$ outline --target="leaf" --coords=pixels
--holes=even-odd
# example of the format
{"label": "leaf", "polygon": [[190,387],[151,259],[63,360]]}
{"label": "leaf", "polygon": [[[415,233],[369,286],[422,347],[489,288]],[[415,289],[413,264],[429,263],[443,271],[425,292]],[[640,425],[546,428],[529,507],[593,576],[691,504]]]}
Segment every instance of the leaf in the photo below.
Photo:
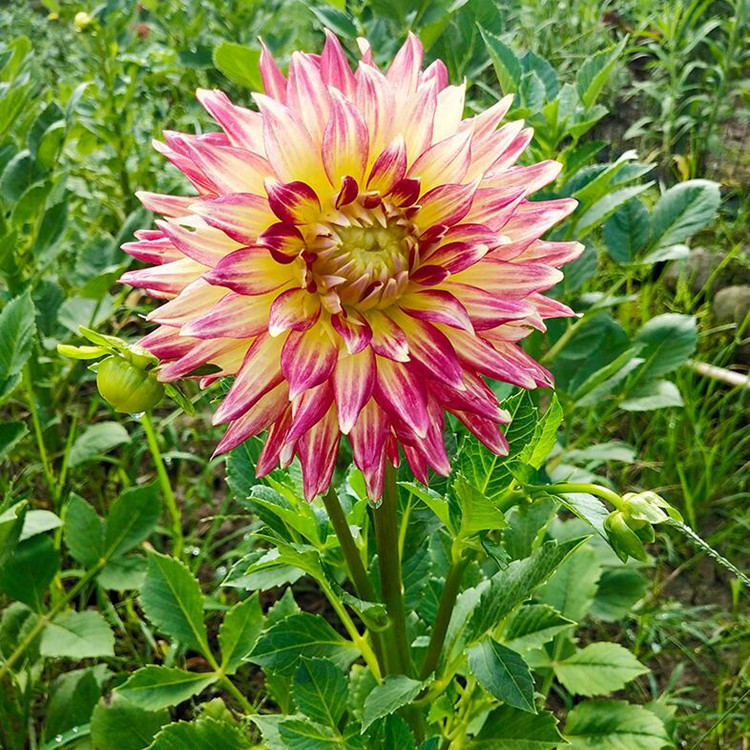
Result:
{"label": "leaf", "polygon": [[141,589],[140,600],[145,613],[150,621],[161,631],[185,645],[205,654],[209,653],[206,629],[203,618],[203,597],[199,584],[185,564],[178,560],[154,551],[149,551],[146,579]]}
{"label": "leaf", "polygon": [[60,556],[48,535],[38,535],[18,544],[0,567],[0,589],[11,598],[26,604],[37,612],[41,612],[45,593],[60,568]]}
{"label": "leaf", "polygon": [[537,594],[538,600],[553,607],[565,617],[579,623],[583,621],[591,606],[597,590],[597,582],[600,576],[601,570],[595,551],[590,544],[579,548],[562,563],[554,574]]}
{"label": "leaf", "polygon": [[622,689],[628,682],[649,671],[629,650],[615,643],[597,642],[587,646],[562,662],[558,662],[553,665],[555,675],[571,694],[584,696],[603,695]]}
{"label": "leaf", "polygon": [[365,700],[362,721],[362,731],[364,732],[375,720],[394,712],[398,709],[412,702],[423,688],[423,682],[412,679],[405,675],[388,675],[381,685],[376,686],[369,694]]}
{"label": "leaf", "polygon": [[505,705],[495,709],[488,716],[481,730],[475,738],[467,743],[467,750],[551,750],[565,744],[558,730],[556,719],[551,713],[543,712],[536,715]]}
{"label": "leaf", "polygon": [[641,346],[639,354],[645,361],[639,373],[642,378],[646,376],[650,378],[661,376],[675,370],[692,356],[697,346],[697,326],[696,317],[674,313],[667,313],[657,316],[646,322],[635,336],[635,343]]}
{"label": "leaf", "polygon": [[204,717],[192,722],[180,722],[169,724],[161,730],[147,750],[245,750],[251,747],[250,742],[239,728],[227,722],[221,722],[209,717]]}
{"label": "leaf", "polygon": [[344,670],[359,656],[358,648],[338,634],[323,618],[304,612],[298,614],[293,614],[276,623],[261,636],[247,660],[260,665],[266,670],[286,675],[292,675],[302,657],[313,658],[328,658]]}
{"label": "leaf", "polygon": [[29,510],[25,516],[23,526],[19,537],[19,541],[23,541],[34,536],[60,527],[63,523],[59,516],[51,511],[45,510]]}
{"label": "leaf", "polygon": [[109,558],[124,554],[149,536],[156,526],[161,514],[161,504],[156,483],[136,488],[130,488],[121,493],[113,504],[106,521],[105,534],[105,557]]}
{"label": "leaf", "polygon": [[536,423],[532,439],[523,449],[520,454],[520,460],[536,469],[540,468],[556,444],[558,430],[563,421],[563,411],[556,394],[553,393],[550,405],[541,419]]}
{"label": "leaf", "polygon": [[617,46],[610,50],[605,50],[587,58],[580,68],[576,77],[576,87],[579,97],[586,108],[592,107],[610,76],[615,63],[622,53],[627,42],[627,38],[623,38]]}
{"label": "leaf", "polygon": [[532,604],[521,607],[509,621],[503,631],[502,639],[505,644],[517,651],[539,648],[553,639],[557,634],[573,627],[576,623],[562,615],[551,606],[544,604]]}
{"label": "leaf", "polygon": [[618,189],[612,189],[583,212],[576,223],[576,236],[580,238],[584,237],[611,217],[618,209],[649,188],[653,183],[645,183],[622,187]]}
{"label": "leaf", "polygon": [[607,251],[612,259],[619,263],[629,262],[636,258],[639,253],[648,241],[650,229],[649,224],[649,214],[642,202],[636,198],[632,198],[619,208],[606,222],[604,226],[604,237]]}
{"label": "leaf", "polygon": [[99,612],[92,610],[78,612],[70,611],[57,616],[44,630],[40,644],[40,654],[49,657],[65,657],[75,659],[114,656],[114,634],[110,626]]}
{"label": "leaf", "polygon": [[23,439],[28,432],[28,428],[26,424],[22,422],[5,422],[0,424],[0,461],[2,461],[6,456],[15,446],[19,441]]}
{"label": "leaf", "polygon": [[104,523],[91,505],[75,493],[71,493],[65,512],[64,538],[68,551],[76,561],[88,568],[94,566],[104,554]]}
{"label": "leaf", "polygon": [[91,739],[97,750],[142,750],[150,746],[157,732],[170,721],[169,712],[165,709],[158,711],[147,711],[133,704],[121,695],[114,693],[109,703],[100,702],[94,709],[91,718]]}
{"label": "leaf", "polygon": [[367,738],[368,743],[367,750],[416,750],[416,744],[414,736],[407,723],[399,715],[391,714],[375,724]]}
{"label": "leaf", "polygon": [[625,400],[620,403],[620,408],[626,411],[647,411],[664,408],[675,407],[682,407],[684,403],[680,391],[675,384],[667,380],[654,380],[645,383],[633,389]]}
{"label": "leaf", "polygon": [[532,713],[538,713],[534,701],[534,683],[528,666],[522,657],[515,651],[502,645],[487,636],[467,651],[469,668],[479,682],[491,695],[509,706]]}
{"label": "leaf", "polygon": [[103,663],[93,667],[72,670],[64,673],[54,680],[49,689],[49,699],[45,708],[44,729],[46,737],[61,734],[89,723],[93,711],[101,696],[101,686],[110,675],[108,667]]}
{"label": "leaf", "polygon": [[303,658],[294,675],[292,687],[294,700],[298,709],[312,720],[336,729],[346,709],[347,701],[347,682],[343,671],[331,661],[323,659],[307,659]]}
{"label": "leaf", "polygon": [[182,669],[153,665],[149,665],[134,672],[123,685],[117,688],[116,692],[138,707],[151,711],[155,711],[184,702],[218,680],[216,674],[188,672]]}
{"label": "leaf", "polygon": [[638,570],[628,567],[621,567],[605,571],[599,579],[597,593],[591,609],[591,614],[598,619],[610,622],[614,622],[626,616],[632,608],[645,594],[648,588],[648,580]]}
{"label": "leaf", "polygon": [[581,702],[568,714],[565,729],[565,736],[570,741],[569,750],[625,750],[658,750],[670,744],[663,722],[653,713],[641,706],[628,704],[624,701],[603,700]]}
{"label": "leaf", "polygon": [[257,595],[237,604],[225,614],[218,635],[218,639],[222,655],[221,669],[227,674],[234,674],[245,658],[252,650],[263,628],[264,619]]}
{"label": "leaf", "polygon": [[461,472],[457,472],[453,482],[453,487],[461,509],[461,526],[459,538],[471,537],[481,531],[488,530],[501,529],[507,526],[504,514],[489,501],[489,499],[468,482]]}
{"label": "leaf", "polygon": [[104,566],[97,579],[98,584],[105,589],[122,592],[141,588],[146,575],[146,561],[142,555],[132,555],[130,556],[114,558]]}
{"label": "leaf", "polygon": [[680,183],[667,190],[661,197],[652,212],[651,224],[652,228],[651,246],[657,248],[679,244],[684,242],[706,226],[714,217],[719,207],[721,200],[719,185],[712,181],[700,179]]}
{"label": "leaf", "polygon": [[213,65],[231,81],[256,91],[263,91],[264,89],[259,69],[260,53],[258,49],[227,41],[223,41],[213,49]]}
{"label": "leaf", "polygon": [[131,440],[127,430],[118,422],[101,422],[91,426],[75,441],[70,452],[69,463],[71,467],[77,466],[108,452],[117,446],[125,444]]}
{"label": "leaf", "polygon": [[479,30],[486,48],[490,56],[501,90],[503,94],[515,93],[521,80],[522,70],[521,62],[516,56],[514,52],[495,35],[480,26]]}
{"label": "leaf", "polygon": [[20,373],[30,354],[32,338],[35,331],[35,307],[28,292],[7,303],[0,313],[0,403],[7,398],[20,381]]}
{"label": "leaf", "polygon": [[341,738],[333,729],[305,719],[295,719],[291,718],[280,722],[278,726],[278,731],[280,739],[283,743],[282,747],[286,750],[340,750],[344,745]]}

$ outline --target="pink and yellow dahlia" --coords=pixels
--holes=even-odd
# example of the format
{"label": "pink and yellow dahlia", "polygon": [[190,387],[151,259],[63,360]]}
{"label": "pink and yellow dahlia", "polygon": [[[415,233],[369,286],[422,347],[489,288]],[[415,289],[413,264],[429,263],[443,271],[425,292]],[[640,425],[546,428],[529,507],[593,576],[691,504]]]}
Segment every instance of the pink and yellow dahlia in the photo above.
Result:
{"label": "pink and yellow dahlia", "polygon": [[438,60],[422,71],[423,49],[411,34],[385,73],[374,64],[368,43],[360,41],[361,59],[354,73],[336,37],[329,33],[321,55],[294,52],[285,77],[264,48],[260,65],[266,93],[253,95],[258,111],[236,106],[220,91],[198,90],[198,99],[223,129],[199,136],[170,132],[155,146],[190,180],[198,194],[188,197],[139,193],[145,207],[166,217],[123,249],[154,267],[127,272],[121,280],[168,301],[148,316],[160,325],[140,343],[165,363],[159,377],[165,382],[189,376],[205,364],[215,365],[215,373],[201,379],[203,386],[227,375],[235,380],[214,415],[214,423],[229,423],[216,452],[228,451],[251,436],[269,429],[256,469],[259,477],[299,456],[307,499],[327,490],[342,434],[348,437],[372,499],[381,495],[386,462],[398,463],[400,446],[415,476],[426,483],[428,467],[447,475],[451,468],[443,442],[444,412],[452,413],[491,450],[500,455],[508,451],[500,426],[509,420],[483,376],[528,388],[551,384],[550,374],[517,345],[533,328],[544,330],[544,319],[572,314],[569,308],[541,294],[563,278],[558,268],[580,254],[580,243],[544,241],[538,238],[575,208],[575,200],[530,201],[527,196],[557,177],[561,165],[552,161],[515,167],[533,134],[516,120],[497,128],[513,98],[507,97],[482,114],[463,120],[465,85],[450,86],[445,65]]}

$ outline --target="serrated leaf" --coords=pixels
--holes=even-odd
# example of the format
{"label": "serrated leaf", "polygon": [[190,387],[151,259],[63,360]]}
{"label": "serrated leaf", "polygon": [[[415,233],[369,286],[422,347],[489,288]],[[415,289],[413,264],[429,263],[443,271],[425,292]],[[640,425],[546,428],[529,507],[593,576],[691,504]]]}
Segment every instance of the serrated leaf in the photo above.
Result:
{"label": "serrated leaf", "polygon": [[233,82],[259,92],[264,90],[259,68],[260,50],[232,42],[223,41],[213,50],[213,64],[217,69]]}
{"label": "serrated leaf", "polygon": [[519,653],[487,637],[467,651],[469,668],[479,682],[491,695],[509,706],[532,713],[538,713],[534,701],[534,683],[528,666]]}
{"label": "serrated leaf", "polygon": [[285,750],[340,750],[345,746],[339,734],[332,729],[306,719],[288,719],[278,723],[278,730],[279,736]]}
{"label": "serrated leaf", "polygon": [[697,347],[697,324],[694,316],[671,313],[666,313],[650,319],[638,332],[635,337],[635,343],[641,346],[639,354],[645,361],[639,376],[652,378],[661,376],[674,370],[690,358]]}
{"label": "serrated leaf", "polygon": [[556,444],[558,430],[563,421],[564,416],[562,408],[556,396],[553,392],[549,406],[541,419],[536,423],[533,437],[520,453],[520,460],[536,469],[540,468]]}
{"label": "serrated leaf", "polygon": [[295,672],[292,685],[293,697],[298,710],[314,721],[336,729],[346,709],[347,699],[347,682],[343,671],[331,661],[324,659],[307,659],[303,658]]}
{"label": "serrated leaf", "polygon": [[588,57],[580,68],[576,77],[576,86],[578,94],[585,107],[590,107],[594,105],[600,93],[610,76],[615,63],[622,53],[627,42],[625,37],[617,46],[610,50],[603,51]]}
{"label": "serrated leaf", "polygon": [[705,227],[714,217],[719,207],[721,200],[719,184],[701,179],[682,182],[672,187],[663,194],[652,212],[651,227],[651,246],[655,248],[680,244]]}
{"label": "serrated leaf", "polygon": [[42,612],[45,594],[60,566],[60,558],[52,540],[46,535],[38,535],[16,545],[11,554],[7,556],[0,568],[0,589],[11,598],[26,604],[37,612]]}
{"label": "serrated leaf", "polygon": [[142,587],[140,597],[141,604],[148,619],[161,631],[185,645],[205,654],[209,653],[206,629],[203,618],[203,597],[198,582],[183,562],[154,551],[149,551],[146,579]]}
{"label": "serrated leaf", "polygon": [[169,712],[165,709],[158,711],[148,711],[133,704],[116,692],[108,703],[101,702],[95,707],[91,716],[91,738],[97,750],[142,750],[150,746],[157,732],[170,721]]}
{"label": "serrated leaf", "polygon": [[99,611],[88,610],[80,612],[70,611],[57,616],[43,631],[40,646],[40,652],[43,656],[79,659],[114,656],[114,633]]}
{"label": "serrated leaf", "polygon": [[74,467],[107,453],[115,447],[128,443],[130,439],[128,432],[119,422],[101,422],[91,426],[81,435],[75,441],[70,452],[69,465]]}
{"label": "serrated leaf", "polygon": [[516,93],[523,72],[521,62],[516,56],[514,52],[495,35],[489,31],[484,29],[480,26],[479,30],[483,41],[492,62],[502,93],[507,94]]}
{"label": "serrated leaf", "polygon": [[225,614],[219,631],[218,638],[222,656],[222,670],[227,674],[233,674],[243,662],[244,658],[251,652],[264,626],[264,619],[257,595],[237,604]]}
{"label": "serrated leaf", "polygon": [[149,536],[156,526],[161,514],[161,503],[156,482],[142,487],[128,489],[121,493],[112,505],[106,521],[105,530],[105,557],[109,558],[124,554]]}
{"label": "serrated leaf", "polygon": [[520,608],[508,622],[503,631],[502,639],[505,644],[517,651],[529,650],[540,647],[552,640],[556,635],[575,626],[575,622],[565,617],[552,607],[544,604],[530,604]]}
{"label": "serrated leaf", "polygon": [[558,730],[555,717],[551,713],[544,712],[534,715],[505,705],[495,709],[490,713],[478,735],[466,744],[467,750],[550,750],[564,745],[564,741]]}
{"label": "serrated leaf", "polygon": [[86,567],[93,567],[104,554],[104,523],[91,505],[75,493],[71,493],[65,511],[64,539],[69,552],[75,560]]}
{"label": "serrated leaf", "polygon": [[633,198],[620,207],[606,222],[604,228],[604,235],[607,252],[613,260],[619,263],[626,263],[635,259],[648,241],[650,228],[650,221],[648,212],[642,202],[637,198]]}
{"label": "serrated leaf", "polygon": [[129,677],[125,683],[117,688],[117,692],[133,704],[146,710],[155,711],[184,702],[215,682],[217,678],[216,674],[188,672],[181,669],[154,665],[150,665],[139,669]]}
{"label": "serrated leaf", "polygon": [[649,671],[629,650],[615,643],[599,642],[590,644],[562,662],[552,663],[556,677],[571,694],[585,696],[604,695],[622,689],[627,683]]}
{"label": "serrated leaf", "polygon": [[31,344],[35,329],[35,307],[28,292],[7,302],[0,313],[0,403],[5,400],[20,381],[20,373],[31,352]]}
{"label": "serrated leaf", "polygon": [[363,732],[376,720],[391,713],[413,701],[422,689],[424,683],[410,678],[405,675],[387,675],[382,684],[377,686],[370,692],[365,701],[363,710],[362,727]]}
{"label": "serrated leaf", "polygon": [[247,660],[260,665],[266,670],[286,675],[292,675],[302,657],[315,658],[328,658],[344,670],[359,656],[359,651],[351,642],[344,639],[322,618],[303,612],[296,614],[291,614],[275,624],[262,634]]}
{"label": "serrated leaf", "polygon": [[564,733],[570,743],[569,750],[625,750],[660,750],[670,744],[663,722],[653,713],[641,706],[628,704],[624,701],[602,700],[579,703],[568,715]]}
{"label": "serrated leaf", "polygon": [[580,623],[588,612],[593,602],[601,570],[596,553],[591,544],[579,548],[564,561],[541,589],[537,593],[536,599],[553,607],[565,617]]}
{"label": "serrated leaf", "polygon": [[663,408],[676,407],[682,407],[684,403],[678,387],[670,381],[661,379],[646,382],[633,389],[623,401],[619,403],[620,408],[626,411],[650,411]]}
{"label": "serrated leaf", "polygon": [[158,733],[148,750],[245,750],[253,746],[239,727],[227,722],[222,722],[208,717],[204,717],[192,722],[186,722],[182,721],[167,725]]}

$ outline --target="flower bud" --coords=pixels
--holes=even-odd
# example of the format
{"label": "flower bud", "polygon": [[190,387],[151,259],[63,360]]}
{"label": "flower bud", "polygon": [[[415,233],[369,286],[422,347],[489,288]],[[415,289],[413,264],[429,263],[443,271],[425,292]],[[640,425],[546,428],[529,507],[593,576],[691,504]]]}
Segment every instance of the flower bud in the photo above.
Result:
{"label": "flower bud", "polygon": [[[681,515],[660,496],[652,491],[647,491],[639,493],[627,493],[622,497],[625,504],[624,512],[628,518],[634,521],[655,524],[663,523],[669,519],[682,520]],[[635,528],[632,522],[630,527]]]}
{"label": "flower bud", "polygon": [[80,32],[84,31],[93,24],[93,19],[87,12],[81,11],[75,15],[73,23],[76,31]]}
{"label": "flower bud", "polygon": [[627,520],[621,511],[612,511],[604,522],[604,527],[611,545],[615,552],[622,561],[626,562],[629,556],[642,561],[647,561],[648,556],[641,540],[638,535],[628,524]]}
{"label": "flower bud", "polygon": [[119,356],[110,356],[99,364],[97,372],[97,387],[102,396],[116,411],[131,414],[136,414],[149,411],[156,406],[164,394],[164,387],[156,378],[154,374],[143,369]]}

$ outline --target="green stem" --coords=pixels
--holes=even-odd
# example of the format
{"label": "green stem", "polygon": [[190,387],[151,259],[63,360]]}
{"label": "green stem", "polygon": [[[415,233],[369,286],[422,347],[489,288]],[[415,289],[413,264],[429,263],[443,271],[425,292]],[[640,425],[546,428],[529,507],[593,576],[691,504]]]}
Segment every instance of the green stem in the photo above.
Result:
{"label": "green stem", "polygon": [[445,641],[449,623],[454,609],[464,572],[471,559],[471,555],[465,555],[452,562],[444,585],[435,622],[428,647],[424,659],[420,675],[420,679],[424,680],[436,669]]}
{"label": "green stem", "polygon": [[56,488],[54,478],[45,445],[41,423],[36,405],[36,402],[30,368],[28,364],[24,367],[23,374],[24,385],[28,395],[30,413],[43,469],[44,476],[50,492],[54,499],[56,496]]}
{"label": "green stem", "polygon": [[403,596],[401,562],[399,552],[398,511],[398,489],[396,479],[396,470],[387,462],[383,496],[380,506],[373,513],[383,598],[388,614],[389,624],[384,633],[384,637],[391,642],[390,648],[386,648],[387,672],[392,673],[408,674],[411,670],[406,628],[406,620]]}
{"label": "green stem", "polygon": [[182,521],[179,507],[175,498],[159,447],[158,442],[150,414],[146,411],[140,419],[145,431],[149,449],[154,460],[159,481],[172,522],[172,531],[174,547],[174,556],[178,558],[182,557],[184,546],[184,539],[182,529]]}
{"label": "green stem", "polygon": [[623,500],[617,493],[603,486],[587,483],[559,483],[547,485],[528,485],[524,488],[531,493],[538,492],[543,492],[551,494],[585,493],[591,494],[609,502],[618,510],[623,509]]}

